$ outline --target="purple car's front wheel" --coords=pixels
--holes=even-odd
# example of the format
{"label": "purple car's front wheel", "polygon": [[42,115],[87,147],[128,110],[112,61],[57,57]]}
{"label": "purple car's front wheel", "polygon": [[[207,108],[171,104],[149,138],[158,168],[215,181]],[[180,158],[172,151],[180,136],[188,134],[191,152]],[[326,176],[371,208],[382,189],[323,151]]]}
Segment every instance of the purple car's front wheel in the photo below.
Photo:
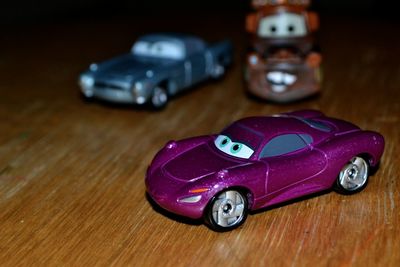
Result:
{"label": "purple car's front wheel", "polygon": [[346,194],[352,194],[358,192],[362,190],[366,187],[368,181],[369,173],[369,167],[367,162],[361,157],[356,156],[351,159],[342,169],[337,179],[335,189],[341,193]]}
{"label": "purple car's front wheel", "polygon": [[211,201],[206,211],[205,218],[206,223],[214,230],[219,231],[226,231],[231,230],[243,224],[247,217],[248,209],[248,202],[246,196],[239,191],[235,190],[227,190],[220,193],[215,197]]}

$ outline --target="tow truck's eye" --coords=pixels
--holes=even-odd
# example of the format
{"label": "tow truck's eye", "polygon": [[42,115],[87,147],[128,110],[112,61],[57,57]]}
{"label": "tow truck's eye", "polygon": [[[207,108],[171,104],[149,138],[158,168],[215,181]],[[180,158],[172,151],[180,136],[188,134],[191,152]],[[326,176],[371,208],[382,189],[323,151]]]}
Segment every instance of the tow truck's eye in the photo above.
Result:
{"label": "tow truck's eye", "polygon": [[307,29],[305,18],[303,15],[287,12],[274,15],[269,15],[264,17],[260,19],[258,28],[257,33],[260,37],[270,38],[284,38],[299,37],[306,36],[308,32]]}
{"label": "tow truck's eye", "polygon": [[251,155],[255,152],[251,148],[244,144],[238,142],[234,142],[227,136],[223,135],[219,135],[215,140],[214,143],[217,148],[221,151],[229,155],[234,157],[247,159],[251,157]]}

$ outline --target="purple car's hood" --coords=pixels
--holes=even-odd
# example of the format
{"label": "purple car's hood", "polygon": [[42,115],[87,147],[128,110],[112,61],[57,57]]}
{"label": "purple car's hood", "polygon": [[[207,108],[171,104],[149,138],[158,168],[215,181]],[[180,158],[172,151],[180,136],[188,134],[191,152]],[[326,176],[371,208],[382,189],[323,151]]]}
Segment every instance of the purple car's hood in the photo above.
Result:
{"label": "purple car's hood", "polygon": [[171,176],[176,179],[187,181],[192,181],[217,172],[224,169],[243,164],[243,162],[237,161],[224,156],[218,153],[223,153],[214,150],[214,148],[211,148],[209,144],[205,143],[194,148],[181,154],[168,162],[164,165],[163,170],[167,172]]}

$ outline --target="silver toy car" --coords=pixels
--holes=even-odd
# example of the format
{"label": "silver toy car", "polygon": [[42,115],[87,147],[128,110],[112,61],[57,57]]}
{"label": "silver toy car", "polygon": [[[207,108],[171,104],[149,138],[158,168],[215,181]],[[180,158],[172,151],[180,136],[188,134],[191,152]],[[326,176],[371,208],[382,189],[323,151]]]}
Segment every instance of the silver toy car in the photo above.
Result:
{"label": "silver toy car", "polygon": [[95,98],[117,103],[140,104],[151,103],[154,108],[163,108],[167,103],[169,97],[192,85],[210,77],[215,78],[221,77],[232,60],[232,45],[228,40],[209,46],[202,40],[196,37],[182,34],[150,34],[139,38],[133,46],[130,53],[116,57],[104,62],[91,64],[88,70],[80,75],[79,82],[84,98]]}

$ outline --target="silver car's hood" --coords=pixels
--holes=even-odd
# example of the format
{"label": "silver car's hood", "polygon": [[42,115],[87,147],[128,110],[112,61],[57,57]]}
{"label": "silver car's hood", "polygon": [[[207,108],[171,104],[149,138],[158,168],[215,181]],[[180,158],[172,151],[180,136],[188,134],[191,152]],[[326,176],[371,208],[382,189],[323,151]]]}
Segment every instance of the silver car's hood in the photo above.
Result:
{"label": "silver car's hood", "polygon": [[113,77],[121,76],[125,77],[129,77],[130,79],[135,80],[146,75],[146,72],[150,70],[156,72],[160,69],[164,68],[174,63],[173,61],[167,60],[165,61],[157,59],[147,58],[138,57],[131,54],[126,54],[98,64],[95,73],[98,78]]}

